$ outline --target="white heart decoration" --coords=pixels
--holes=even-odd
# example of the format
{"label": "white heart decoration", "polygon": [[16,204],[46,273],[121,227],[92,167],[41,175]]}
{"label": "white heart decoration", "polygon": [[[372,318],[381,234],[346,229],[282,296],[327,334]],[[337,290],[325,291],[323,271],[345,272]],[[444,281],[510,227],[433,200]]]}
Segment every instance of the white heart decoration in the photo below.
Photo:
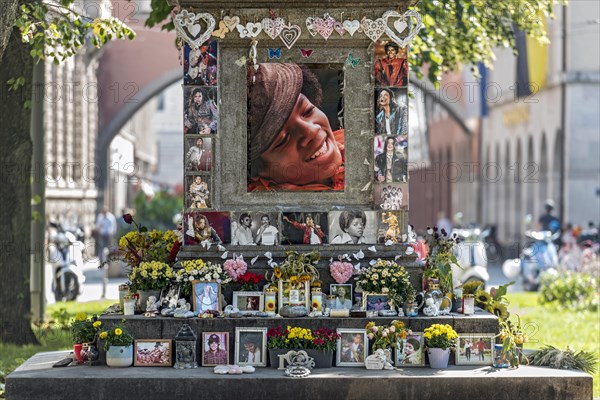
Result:
{"label": "white heart decoration", "polygon": [[[382,17],[385,21],[385,33],[396,43],[403,48],[407,46],[423,27],[422,19],[419,13],[413,10],[406,11],[403,15],[395,11],[391,10],[384,13]],[[396,31],[392,30],[388,25],[389,18],[400,18],[393,23]],[[397,35],[402,33],[407,27],[409,28],[407,35],[403,38],[401,38]]]}
{"label": "white heart decoration", "polygon": [[[215,20],[211,14],[207,13],[199,13],[197,14],[189,12],[187,10],[183,10],[175,16],[174,23],[175,28],[181,38],[194,49],[198,48],[211,37],[211,35],[215,27]],[[202,19],[207,25],[206,31],[202,32],[202,28],[199,23]]]}
{"label": "white heart decoration", "polygon": [[345,20],[342,25],[345,30],[352,36],[353,36],[356,31],[360,28],[360,22],[357,20]]}
{"label": "white heart decoration", "polygon": [[379,18],[372,20],[366,18],[362,18],[361,25],[364,33],[374,42],[376,42],[386,30],[386,22],[383,18]]}
{"label": "white heart decoration", "polygon": [[223,19],[223,21],[228,29],[231,31],[233,31],[240,22],[240,18],[237,16],[229,17],[231,16],[225,16]]}
{"label": "white heart decoration", "polygon": [[308,31],[312,36],[316,36],[317,33],[314,27],[314,22],[315,18],[313,17],[307,17],[306,20],[306,26]]}
{"label": "white heart decoration", "polygon": [[258,36],[262,30],[262,23],[258,22],[259,23],[248,23],[244,26],[245,25],[238,24],[236,27],[240,35],[240,38],[254,38]]}
{"label": "white heart decoration", "polygon": [[280,35],[281,31],[285,24],[285,20],[279,17],[274,19],[272,18],[265,18],[261,21],[262,25],[263,32],[264,32],[273,40]]}
{"label": "white heart decoration", "polygon": [[295,43],[299,38],[301,34],[301,30],[300,26],[296,25],[284,25],[281,32],[279,37],[287,48],[290,49]]}

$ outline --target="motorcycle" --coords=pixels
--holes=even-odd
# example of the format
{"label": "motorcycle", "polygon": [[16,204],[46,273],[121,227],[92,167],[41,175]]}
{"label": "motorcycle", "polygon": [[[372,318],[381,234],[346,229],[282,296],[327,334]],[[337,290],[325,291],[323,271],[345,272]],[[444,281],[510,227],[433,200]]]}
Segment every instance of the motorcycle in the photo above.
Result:
{"label": "motorcycle", "polygon": [[82,272],[84,264],[83,259],[84,243],[79,239],[83,237],[83,233],[79,228],[72,231],[64,228],[60,223],[50,222],[49,225],[53,230],[49,232],[48,261],[53,271],[52,289],[56,301],[71,301],[76,300],[77,296],[81,294],[85,277]]}
{"label": "motorcycle", "polygon": [[460,268],[453,266],[453,275],[454,287],[472,281],[481,281],[485,283],[491,278],[487,269],[487,263],[486,246],[484,242],[485,238],[489,233],[487,229],[483,231],[479,228],[474,226],[464,229],[456,229],[452,232],[457,234],[462,239],[455,249],[455,254]]}
{"label": "motorcycle", "polygon": [[519,259],[510,259],[505,261],[502,266],[503,273],[509,279],[513,279],[521,275],[523,289],[527,291],[537,291],[539,287],[541,274],[551,269],[557,269],[559,265],[559,260],[556,247],[553,242],[559,237],[560,232],[553,233],[549,231],[527,231],[526,235],[528,239],[528,243],[522,251]]}

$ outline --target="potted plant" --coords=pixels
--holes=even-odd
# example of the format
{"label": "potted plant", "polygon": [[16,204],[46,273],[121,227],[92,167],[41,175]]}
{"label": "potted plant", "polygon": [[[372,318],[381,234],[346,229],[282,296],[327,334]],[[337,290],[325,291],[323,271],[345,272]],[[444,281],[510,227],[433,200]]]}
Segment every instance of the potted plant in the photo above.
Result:
{"label": "potted plant", "polygon": [[129,276],[131,290],[140,294],[139,299],[142,311],[145,311],[147,301],[150,296],[154,296],[155,299],[159,299],[161,291],[169,285],[174,275],[172,268],[166,263],[158,261],[145,261],[133,268]]}
{"label": "potted plant", "polygon": [[331,367],[333,358],[333,352],[336,346],[339,335],[335,332],[326,328],[321,328],[314,331],[314,334],[309,328],[293,327],[289,326],[285,328],[278,326],[267,330],[267,346],[269,350],[270,367],[278,368],[279,360],[278,356],[286,353],[290,350],[305,350],[309,356],[314,358],[315,362],[315,368],[322,368]]}
{"label": "potted plant", "polygon": [[85,313],[77,313],[74,320],[72,322],[70,327],[74,353],[79,363],[87,361],[87,355],[90,351],[90,347],[95,345],[97,335],[102,324],[102,322],[98,320],[96,314],[89,319]]}
{"label": "potted plant", "polygon": [[220,264],[214,264],[210,262],[205,262],[201,259],[185,260],[181,264],[182,268],[177,270],[175,274],[175,281],[181,285],[180,293],[184,296],[189,299],[192,293],[192,282],[196,280],[199,281],[216,281],[221,284],[222,287],[232,281],[232,278]]}
{"label": "potted plant", "polygon": [[371,346],[373,351],[380,349],[384,350],[389,349],[391,350],[391,354],[394,354],[394,350],[398,347],[400,340],[406,339],[407,335],[413,333],[407,330],[404,323],[398,320],[393,320],[390,325],[377,325],[371,320],[365,327]]}
{"label": "potted plant", "polygon": [[99,338],[104,341],[104,347],[106,351],[106,362],[109,367],[128,367],[132,365],[133,361],[133,343],[134,339],[132,335],[128,333],[126,329],[122,326],[117,325],[111,329],[103,331],[99,334]]}
{"label": "potted plant", "polygon": [[460,238],[455,234],[451,235],[443,229],[439,230],[434,226],[433,228],[427,227],[427,233],[426,238],[429,251],[425,260],[425,269],[423,276],[423,280],[438,279],[442,293],[451,298],[453,293],[453,280],[452,267],[455,266],[462,269],[459,264],[454,253],[454,247],[460,243]]}
{"label": "potted plant", "polygon": [[359,272],[359,274],[355,279],[358,285],[364,292],[378,294],[387,294],[396,306],[401,307],[412,287],[409,274],[405,269],[394,261],[378,259],[375,264]]}
{"label": "potted plant", "polygon": [[434,324],[424,330],[425,345],[426,345],[431,368],[447,368],[450,350],[454,345],[455,340],[458,336],[455,330],[448,324]]}

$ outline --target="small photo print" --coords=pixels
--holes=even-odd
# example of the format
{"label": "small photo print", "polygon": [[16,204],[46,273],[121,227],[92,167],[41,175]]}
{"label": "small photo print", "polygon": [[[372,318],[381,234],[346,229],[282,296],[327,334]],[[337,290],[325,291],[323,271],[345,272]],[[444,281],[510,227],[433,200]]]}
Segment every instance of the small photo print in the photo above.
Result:
{"label": "small photo print", "polygon": [[391,308],[388,295],[384,294],[367,294],[365,297],[365,305],[366,305],[365,309],[368,310],[380,311],[383,310],[390,310]]}
{"label": "small photo print", "polygon": [[233,291],[233,306],[239,309],[241,314],[254,314],[263,311],[264,307],[264,294],[261,292],[239,291]]}
{"label": "small photo print", "polygon": [[184,214],[184,233],[185,231],[184,242],[185,245],[201,245],[206,248],[210,245],[217,245],[230,242],[231,236],[229,214],[228,212],[201,212],[197,211]]}
{"label": "small photo print", "polygon": [[202,358],[202,366],[208,366],[225,365],[229,364],[229,332],[202,332],[202,349],[203,353]]}
{"label": "small photo print", "polygon": [[375,135],[393,136],[408,135],[408,98],[406,89],[390,88],[384,88],[375,90]]}
{"label": "small photo print", "polygon": [[163,366],[170,367],[172,364],[172,341],[169,339],[136,339],[134,345],[134,366]]}
{"label": "small photo print", "polygon": [[221,311],[221,285],[216,281],[204,281],[196,280],[192,282],[193,296],[193,309],[200,314],[204,313],[207,311]]}
{"label": "small photo print", "polygon": [[381,183],[406,182],[408,178],[408,165],[407,144],[402,141],[402,136],[376,136],[374,140],[374,182]]}
{"label": "small photo print", "polygon": [[184,134],[202,135],[217,134],[218,122],[217,91],[215,87],[184,86]]}
{"label": "small photo print", "polygon": [[353,291],[352,288],[352,284],[330,284],[330,295],[336,296],[335,297],[334,309],[352,309],[352,295]]}
{"label": "small photo print", "polygon": [[187,44],[184,45],[184,85],[213,86],[217,85],[218,55],[217,40],[208,40],[197,49],[193,49]]}
{"label": "small photo print", "polygon": [[408,71],[407,48],[402,48],[392,41],[380,41],[375,44],[374,51],[375,62],[374,67],[375,85],[379,87],[404,87],[408,85]]}
{"label": "small photo print", "polygon": [[382,183],[384,184],[374,184],[374,203],[376,208],[386,211],[398,211],[404,209],[408,209],[408,183],[392,183],[388,184]]}
{"label": "small photo print", "polygon": [[417,367],[425,365],[424,354],[424,339],[422,333],[414,332],[410,335],[409,335],[404,339],[400,340],[399,346],[396,350],[396,367]]}
{"label": "small photo print", "polygon": [[389,242],[393,244],[406,242],[408,238],[407,232],[408,220],[408,216],[406,210],[400,211],[377,211],[380,216],[379,221],[378,238],[377,240],[379,244],[384,244]]}
{"label": "small photo print", "polygon": [[375,244],[376,240],[378,221],[377,213],[373,211],[351,210],[345,211],[333,211],[328,213],[329,219],[329,232],[330,244]]}
{"label": "small photo print", "polygon": [[187,138],[185,142],[186,146],[185,153],[185,172],[210,172],[212,168],[212,137],[198,137],[196,138]]}
{"label": "small photo print", "polygon": [[248,328],[236,327],[236,339],[235,358],[234,363],[240,365],[266,366],[266,340],[267,328]]}
{"label": "small photo print", "polygon": [[271,246],[279,244],[278,213],[250,212],[237,212],[232,214],[231,221],[232,245],[267,245]]}
{"label": "small photo print", "polygon": [[320,244],[327,243],[328,235],[328,218],[326,212],[296,212],[292,213],[283,213],[282,220],[282,240],[281,244]]}
{"label": "small photo print", "polygon": [[493,359],[494,335],[487,333],[488,334],[468,333],[461,333],[456,341],[455,361],[456,365],[492,365]]}
{"label": "small photo print", "polygon": [[368,350],[367,341],[367,332],[363,329],[354,329],[338,328],[337,332],[340,336],[337,342],[336,361],[336,366],[345,366],[364,367]]}
{"label": "small photo print", "polygon": [[186,195],[185,194],[186,203],[186,209],[203,209],[212,208],[212,204],[210,195],[211,191],[210,180],[210,175],[185,175]]}

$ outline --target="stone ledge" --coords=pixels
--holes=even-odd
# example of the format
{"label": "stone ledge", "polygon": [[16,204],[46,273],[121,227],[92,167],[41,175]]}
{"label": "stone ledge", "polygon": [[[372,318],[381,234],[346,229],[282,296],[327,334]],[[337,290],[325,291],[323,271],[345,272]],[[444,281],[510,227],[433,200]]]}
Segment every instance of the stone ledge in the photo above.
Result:
{"label": "stone ledge", "polygon": [[281,371],[268,368],[258,368],[255,374],[235,376],[222,376],[213,374],[211,366],[190,370],[176,370],[172,368],[135,367],[124,369],[79,366],[62,368],[51,368],[53,363],[63,358],[68,352],[37,353],[6,378],[7,399],[47,400],[60,399],[108,399],[112,400],[138,398],[146,400],[163,399],[187,399],[194,398],[256,400],[297,399],[436,399],[469,400],[486,398],[495,399],[591,399],[593,391],[592,377],[582,372],[525,366],[517,369],[495,369],[491,367],[451,367],[445,370],[435,370],[428,368],[415,368],[392,371],[371,371],[360,368],[336,368],[316,370],[308,378],[302,379],[285,378]]}

